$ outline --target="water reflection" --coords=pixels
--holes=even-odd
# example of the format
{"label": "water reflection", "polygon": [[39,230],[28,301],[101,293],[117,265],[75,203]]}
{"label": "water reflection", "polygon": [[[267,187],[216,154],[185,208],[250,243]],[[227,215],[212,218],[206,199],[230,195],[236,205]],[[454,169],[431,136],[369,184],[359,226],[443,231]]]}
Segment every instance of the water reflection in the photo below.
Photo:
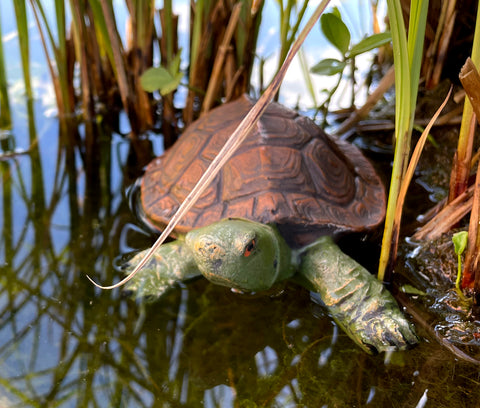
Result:
{"label": "water reflection", "polygon": [[[199,279],[176,287],[156,304],[136,304],[117,291],[98,291],[84,278],[87,273],[103,283],[119,279],[117,267],[119,252],[146,247],[152,239],[138,228],[124,198],[124,191],[135,171],[128,165],[132,146],[105,124],[91,124],[76,128],[67,123],[50,122],[42,128],[42,137],[37,137],[33,120],[28,124],[31,147],[28,155],[5,155],[0,162],[1,185],[0,300],[0,403],[2,407],[49,406],[72,407],[160,407],[192,406],[225,407],[260,406],[285,407],[415,406],[422,398],[439,406],[460,406],[466,398],[475,401],[478,396],[477,367],[457,362],[436,344],[425,341],[413,352],[374,357],[365,355],[340,331],[304,289],[288,283],[273,294],[255,297],[237,294]],[[1,146],[4,152],[14,151],[4,142]],[[98,145],[86,147],[94,139]]]}

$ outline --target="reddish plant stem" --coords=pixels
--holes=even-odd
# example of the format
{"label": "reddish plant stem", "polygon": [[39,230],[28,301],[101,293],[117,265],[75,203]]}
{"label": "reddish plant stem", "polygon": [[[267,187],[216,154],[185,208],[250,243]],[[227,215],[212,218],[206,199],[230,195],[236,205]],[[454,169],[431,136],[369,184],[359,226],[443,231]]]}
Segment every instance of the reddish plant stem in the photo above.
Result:
{"label": "reddish plant stem", "polygon": [[478,228],[480,204],[480,162],[477,170],[474,189],[474,193],[468,233],[468,245],[465,257],[464,268],[461,285],[462,289],[473,286],[475,278],[475,270],[479,252],[478,251],[479,238],[478,233]]}

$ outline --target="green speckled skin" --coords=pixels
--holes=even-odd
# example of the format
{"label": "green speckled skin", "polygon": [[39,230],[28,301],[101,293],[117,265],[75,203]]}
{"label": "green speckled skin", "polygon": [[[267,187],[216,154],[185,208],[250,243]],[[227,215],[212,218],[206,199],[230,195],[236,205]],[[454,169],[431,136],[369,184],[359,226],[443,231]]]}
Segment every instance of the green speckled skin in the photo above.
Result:
{"label": "green speckled skin", "polygon": [[[201,275],[193,258],[193,254],[185,244],[183,240],[177,240],[172,242],[162,245],[150,260],[127,285],[126,289],[135,293],[137,297],[155,299],[161,296],[177,282],[184,281]],[[131,271],[136,264],[144,257],[145,250],[134,256],[129,262],[127,266],[127,271]]]}
{"label": "green speckled skin", "polygon": [[361,347],[368,352],[382,351],[390,349],[405,349],[414,344],[418,341],[409,323],[400,311],[394,298],[383,285],[362,266],[342,252],[328,235],[320,238],[300,252],[301,261],[299,271],[299,278],[304,279],[307,287],[320,295],[321,299],[334,319],[353,340]]}
{"label": "green speckled skin", "polygon": [[[202,275],[214,283],[243,291],[256,292],[269,289],[276,283],[292,276],[295,272],[291,259],[291,251],[275,227],[243,219],[229,219],[190,231],[186,236],[186,244],[190,249]],[[253,246],[247,255],[246,253],[249,245]]]}
{"label": "green speckled skin", "polygon": [[[403,350],[417,343],[417,338],[412,328],[399,309],[393,297],[376,278],[360,265],[342,252],[330,237],[322,237],[303,249],[292,251],[275,227],[243,219],[226,219],[210,225],[193,230],[186,234],[185,239],[162,246],[147,266],[128,283],[128,288],[136,293],[137,297],[159,297],[175,283],[201,274],[212,282],[243,291],[260,291],[268,289],[277,282],[293,277],[311,290],[318,293],[334,319],[355,342],[367,352],[380,352],[392,349]],[[140,253],[130,261],[133,266],[144,253]]]}

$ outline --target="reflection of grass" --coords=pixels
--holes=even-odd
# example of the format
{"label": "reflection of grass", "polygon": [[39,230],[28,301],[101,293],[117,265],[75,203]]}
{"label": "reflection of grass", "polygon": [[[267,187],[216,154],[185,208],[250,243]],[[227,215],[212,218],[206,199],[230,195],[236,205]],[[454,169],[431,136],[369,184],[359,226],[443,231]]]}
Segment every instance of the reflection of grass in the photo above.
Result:
{"label": "reflection of grass", "polygon": [[8,128],[10,126],[11,122],[10,107],[8,95],[7,83],[5,67],[5,62],[3,47],[3,42],[1,39],[2,30],[1,25],[1,5],[0,7],[0,129]]}
{"label": "reflection of grass", "polygon": [[[94,265],[98,273],[111,270],[111,251],[112,218],[105,219],[101,214],[108,214],[113,208],[106,210],[95,197],[110,195],[109,179],[97,184],[95,179],[86,181],[88,185],[93,181],[96,188],[87,187],[92,196],[86,198],[94,203],[70,207],[71,219],[77,218],[82,238],[75,241],[75,232],[70,230],[71,238],[62,244],[52,231],[52,217],[66,202],[78,203],[77,189],[68,185],[69,181],[76,185],[78,181],[77,169],[64,162],[70,157],[60,148],[58,155],[57,170],[49,198],[44,197],[45,187],[41,162],[33,163],[39,156],[33,152],[30,161],[1,162],[2,192],[2,236],[0,252],[5,255],[0,290],[0,367],[0,384],[13,403],[23,406],[39,406],[47,401],[50,407],[77,402],[77,406],[103,406],[105,400],[114,401],[113,407],[129,402],[138,406],[147,405],[137,389],[152,389],[152,383],[146,376],[145,362],[137,359],[133,353],[140,337],[131,334],[136,320],[135,307],[125,312],[125,302],[118,299],[118,294],[105,292],[98,297],[93,296],[93,289],[79,272],[88,265]],[[103,221],[100,228],[90,228],[95,219]],[[70,178],[64,169],[72,169],[76,172]],[[28,214],[22,226],[21,213]],[[102,155],[102,160],[110,163],[109,158]],[[36,170],[29,175],[29,167]],[[110,315],[119,316],[111,320]],[[125,365],[129,374],[125,376]]]}

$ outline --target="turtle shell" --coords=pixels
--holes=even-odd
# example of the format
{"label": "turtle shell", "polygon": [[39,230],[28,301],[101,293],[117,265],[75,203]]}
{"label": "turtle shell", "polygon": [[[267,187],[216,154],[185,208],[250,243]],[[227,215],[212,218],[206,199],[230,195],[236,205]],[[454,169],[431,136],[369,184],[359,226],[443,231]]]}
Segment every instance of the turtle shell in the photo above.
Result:
{"label": "turtle shell", "polygon": [[[292,238],[304,235],[303,241],[307,241],[320,234],[338,231],[358,231],[375,226],[382,221],[385,213],[385,194],[383,186],[373,167],[355,146],[329,136],[312,121],[277,103],[271,103],[254,128],[194,206],[176,228],[176,233],[184,233],[195,227],[203,226],[227,217],[242,217],[266,223],[275,223]],[[164,155],[155,159],[148,165],[141,184],[141,204],[148,223],[161,230],[166,224],[254,103],[247,95],[237,100],[214,109],[189,126],[172,148],[166,151]]]}

